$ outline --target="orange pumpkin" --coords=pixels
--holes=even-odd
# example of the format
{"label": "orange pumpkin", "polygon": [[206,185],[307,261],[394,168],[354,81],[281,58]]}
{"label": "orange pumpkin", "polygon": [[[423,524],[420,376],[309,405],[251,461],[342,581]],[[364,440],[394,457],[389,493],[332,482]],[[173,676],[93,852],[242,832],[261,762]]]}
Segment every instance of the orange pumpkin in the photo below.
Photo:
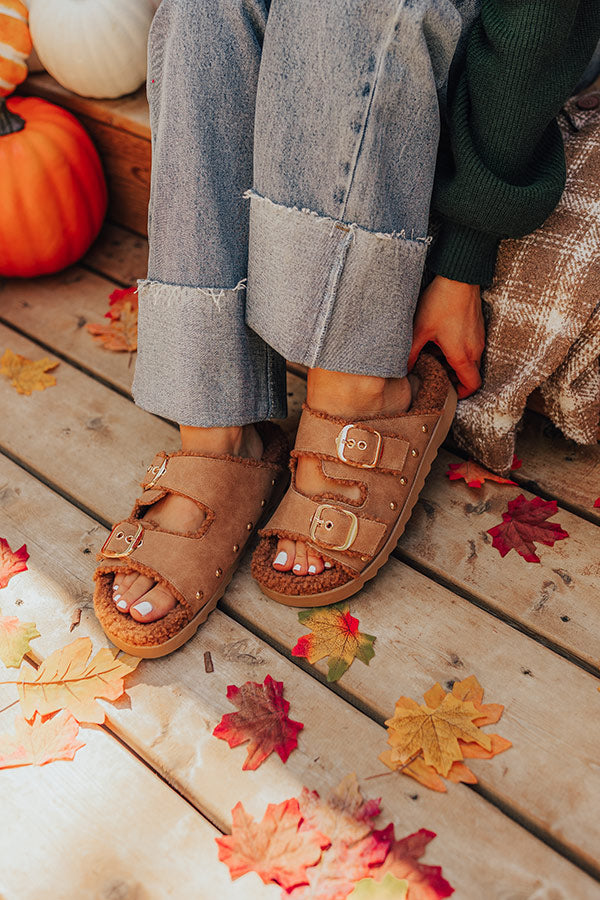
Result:
{"label": "orange pumpkin", "polygon": [[0,5],[0,96],[5,96],[11,93],[17,85],[24,81],[28,73],[26,61],[32,50],[32,44],[28,24],[28,8],[19,0],[1,0]]}
{"label": "orange pumpkin", "polygon": [[29,277],[56,272],[76,262],[87,250],[99,232],[107,208],[107,190],[99,156],[89,136],[73,115],[60,107],[38,98],[11,97],[0,102],[0,275],[8,277]]}

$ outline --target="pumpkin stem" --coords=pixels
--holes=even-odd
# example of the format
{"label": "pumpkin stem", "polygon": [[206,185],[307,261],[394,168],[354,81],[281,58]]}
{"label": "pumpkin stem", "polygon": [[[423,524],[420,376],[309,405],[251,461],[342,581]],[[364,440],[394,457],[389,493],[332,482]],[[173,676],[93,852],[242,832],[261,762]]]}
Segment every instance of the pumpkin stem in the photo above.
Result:
{"label": "pumpkin stem", "polygon": [[0,137],[15,133],[24,129],[26,124],[24,119],[15,113],[11,112],[8,108],[4,97],[0,97]]}

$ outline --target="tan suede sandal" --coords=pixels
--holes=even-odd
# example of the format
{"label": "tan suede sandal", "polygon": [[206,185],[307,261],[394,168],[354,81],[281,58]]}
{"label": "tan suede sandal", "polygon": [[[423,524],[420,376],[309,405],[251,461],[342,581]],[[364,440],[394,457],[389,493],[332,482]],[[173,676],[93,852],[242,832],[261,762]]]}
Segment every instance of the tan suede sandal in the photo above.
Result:
{"label": "tan suede sandal", "polygon": [[[433,461],[452,423],[457,401],[456,393],[440,363],[429,354],[421,354],[413,372],[421,379],[418,392],[410,410],[406,414],[349,421],[304,407],[291,460],[292,482],[279,507],[260,533],[262,538],[253,555],[251,571],[265,595],[288,606],[313,607],[335,603],[354,595],[386,562],[404,530]],[[301,576],[276,570],[272,566],[276,553],[277,541],[283,538],[302,541],[333,565],[321,573]],[[295,482],[296,459],[302,455],[320,458],[323,474],[333,482],[331,491],[310,497],[297,490]],[[335,484],[358,485],[362,500],[352,501],[335,492]]]}
{"label": "tan suede sandal", "polygon": [[[224,593],[242,556],[245,544],[259,525],[274,509],[288,483],[288,442],[280,428],[270,422],[256,426],[265,447],[260,461],[227,455],[207,456],[184,450],[168,454],[163,449],[156,454],[141,485],[144,489],[128,518],[115,525],[97,556],[101,561],[95,571],[94,610],[106,635],[121,650],[138,657],[153,658],[168,654],[183,645],[206,619]],[[113,597],[112,585],[116,572],[135,570],[166,586],[175,596],[177,603],[165,616],[153,622],[139,622],[117,609]],[[205,512],[206,518],[197,532],[174,532],[163,530],[155,523],[141,518],[149,507],[169,493],[184,495],[195,501]]]}

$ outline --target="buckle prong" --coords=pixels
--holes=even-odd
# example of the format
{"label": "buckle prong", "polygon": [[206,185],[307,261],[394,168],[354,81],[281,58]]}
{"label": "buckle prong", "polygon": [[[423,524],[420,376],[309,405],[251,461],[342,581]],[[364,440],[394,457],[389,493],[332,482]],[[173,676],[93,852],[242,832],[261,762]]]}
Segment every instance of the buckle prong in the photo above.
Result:
{"label": "buckle prong", "polygon": [[160,467],[148,467],[149,472],[151,470],[154,476],[150,482],[145,485],[145,489],[149,489],[153,487],[161,476],[163,475],[166,469],[167,461],[168,457],[164,457]]}

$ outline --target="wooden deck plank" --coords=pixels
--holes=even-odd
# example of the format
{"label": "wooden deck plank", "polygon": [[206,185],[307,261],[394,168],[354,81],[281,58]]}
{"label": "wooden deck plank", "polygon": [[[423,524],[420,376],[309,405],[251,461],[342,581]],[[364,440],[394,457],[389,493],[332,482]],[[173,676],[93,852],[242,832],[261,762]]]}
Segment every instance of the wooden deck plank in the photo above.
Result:
{"label": "wooden deck plank", "polygon": [[600,561],[592,549],[598,546],[600,532],[597,526],[561,508],[551,521],[558,521],[569,534],[568,538],[557,542],[552,548],[538,544],[539,564],[528,563],[513,550],[502,560],[486,530],[501,522],[509,501],[523,492],[529,500],[533,496],[520,488],[490,483],[479,489],[472,489],[462,482],[450,482],[445,474],[449,463],[457,458],[442,450],[433,466],[407,528],[398,545],[401,556],[462,591],[466,591],[487,607],[508,619],[552,642],[596,669],[600,669],[600,634],[597,628],[597,597],[600,590]]}
{"label": "wooden deck plank", "polygon": [[[193,640],[165,659],[142,661],[128,680],[128,697],[111,705],[100,700],[107,712],[107,724],[222,830],[229,828],[231,807],[241,798],[252,816],[261,816],[267,803],[297,795],[302,784],[324,792],[335,785],[348,771],[356,771],[360,779],[381,769],[376,756],[385,745],[385,730],[224,614],[216,610]],[[362,784],[368,796],[384,795],[383,825],[393,818],[400,834],[425,826],[439,833],[426,859],[442,866],[461,900],[480,900],[493,897],[532,898],[550,896],[597,900],[599,884],[472,791],[462,785],[451,785],[447,795],[434,794],[401,777],[394,776]],[[8,460],[0,457],[0,483],[9,488],[0,492],[0,533],[16,546],[25,541],[31,554],[28,571],[13,577],[4,591],[3,609],[37,623],[42,636],[34,641],[35,653],[44,656],[83,633],[91,635],[95,649],[108,643],[91,610],[91,573],[95,564],[93,555],[84,550],[99,546],[106,532],[91,519]],[[267,673],[284,682],[291,714],[305,723],[298,746],[285,765],[272,757],[253,773],[240,770],[246,751],[244,746],[231,750],[211,733],[224,712],[232,711],[225,697],[226,685],[251,680],[262,681]],[[70,630],[75,604],[85,607],[79,625]],[[215,672],[205,674],[202,657],[210,650]],[[48,541],[47,521],[53,523],[52,542]],[[238,573],[235,580],[249,583],[247,574]],[[368,672],[378,680],[374,659]]]}
{"label": "wooden deck plank", "polygon": [[99,236],[83,259],[82,263],[127,287],[136,283],[138,279],[146,278],[147,274],[148,250],[148,243],[146,239],[139,235],[112,223],[106,221]]}
{"label": "wooden deck plank", "polygon": [[[500,615],[545,638],[593,667],[600,657],[600,636],[592,624],[596,618],[596,596],[600,579],[600,565],[589,554],[597,539],[597,526],[562,510],[557,518],[571,535],[551,548],[540,547],[541,565],[528,564],[513,551],[503,561],[491,546],[486,530],[499,521],[509,499],[517,495],[519,489],[491,484],[477,490],[460,483],[450,483],[444,474],[449,461],[456,459],[443,451],[434,465],[400,546],[403,556],[473,596]],[[0,395],[15,424],[1,440],[5,448],[69,492],[107,521],[116,521],[124,515],[122,496],[137,489],[136,467],[148,462],[160,444],[175,450],[179,443],[175,428],[121,398],[114,398],[110,391],[62,363],[56,371],[59,385],[31,398],[19,397],[5,380],[0,383]],[[104,304],[103,279],[78,269],[78,280],[66,286],[52,308],[50,297],[55,288],[52,279],[41,279],[39,291],[47,303],[33,302],[33,287],[16,284],[7,293],[4,316],[37,336],[44,335],[62,353],[128,392],[134,372],[126,367],[124,355],[111,353],[96,346],[77,324],[77,315],[97,317]],[[48,444],[78,447],[82,434],[87,453],[93,454],[95,470],[106,486],[101,498],[83,460],[72,465],[67,451],[46,459]],[[297,421],[305,388],[302,380],[288,372],[290,416],[285,426],[292,431]],[[0,327],[0,347],[12,345],[13,350],[35,356],[36,350],[24,338]],[[30,408],[44,419],[43,409],[49,413],[45,434],[32,427]],[[87,305],[69,305],[83,281]],[[141,437],[131,452],[127,449],[133,427]],[[115,479],[113,460],[119,458],[122,477]]]}
{"label": "wooden deck plank", "polygon": [[99,100],[80,96],[59,85],[46,71],[29,75],[25,82],[19,88],[19,93],[37,96],[69,109],[78,116],[83,115],[97,120],[126,133],[135,135],[149,141],[151,136],[149,120],[149,111],[144,84],[134,93],[112,100]]}
{"label": "wooden deck plank", "polygon": [[594,446],[582,446],[568,440],[543,416],[530,412],[526,416],[524,428],[519,434],[517,444],[517,454],[523,461],[522,468],[514,471],[511,477],[523,484],[532,483],[531,489],[555,497],[575,512],[600,523],[600,508],[594,508],[594,502],[600,495],[600,443]]}
{"label": "wooden deck plank", "polygon": [[[56,761],[45,765],[9,769],[1,771],[2,822],[0,892],[2,900],[81,900],[85,898],[143,898],[147,900],[190,897],[206,900],[219,896],[240,900],[279,897],[281,892],[274,886],[264,887],[255,875],[247,875],[232,884],[227,868],[218,861],[214,839],[221,833],[106,730],[99,727],[80,728],[78,738],[86,743],[71,761]],[[12,732],[16,706],[0,715],[0,727]]]}

